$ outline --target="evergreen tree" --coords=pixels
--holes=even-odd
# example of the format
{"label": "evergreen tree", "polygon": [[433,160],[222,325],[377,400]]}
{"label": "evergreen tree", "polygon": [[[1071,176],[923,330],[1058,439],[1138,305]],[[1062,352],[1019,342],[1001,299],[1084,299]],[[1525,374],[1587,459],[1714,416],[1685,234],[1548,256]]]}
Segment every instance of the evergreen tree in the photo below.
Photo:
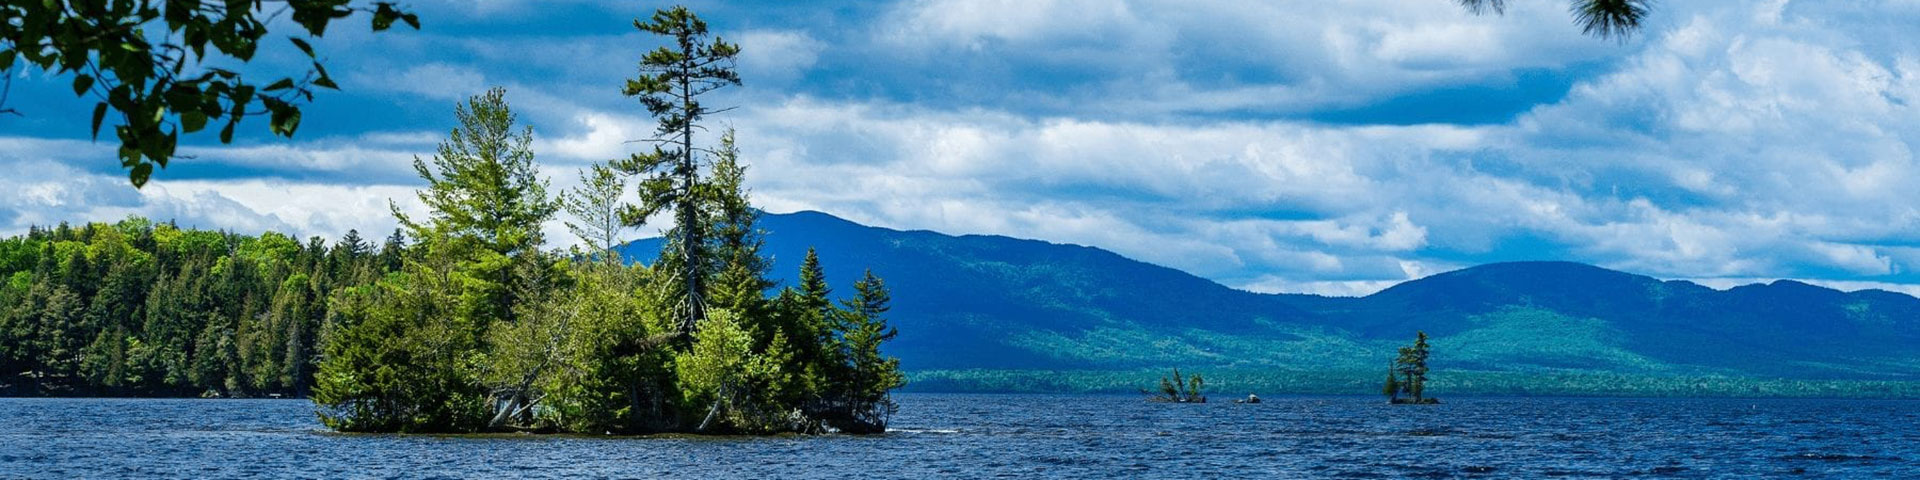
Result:
{"label": "evergreen tree", "polygon": [[364,240],[356,229],[349,229],[338,243],[333,252],[345,258],[351,259],[366,255],[370,252],[371,246]]}
{"label": "evergreen tree", "polygon": [[[897,409],[888,392],[905,385],[905,378],[899,371],[897,359],[881,353],[882,344],[895,338],[899,332],[887,324],[884,314],[890,310],[890,294],[883,282],[869,270],[855,284],[856,296],[843,302],[840,326],[849,373],[843,384],[845,398],[851,423],[836,426],[844,431],[865,432],[883,432],[888,419]],[[1196,375],[1192,388],[1197,392],[1201,381]]]}
{"label": "evergreen tree", "polygon": [[1401,384],[1403,389],[1411,395],[1413,403],[1424,403],[1424,386],[1428,370],[1427,361],[1430,353],[1426,333],[1417,331],[1417,339],[1413,345],[1399,349],[1399,355],[1396,361],[1399,371],[1404,379]]}
{"label": "evergreen tree", "polygon": [[379,266],[382,271],[396,271],[401,269],[404,265],[407,247],[405,238],[402,229],[396,228],[385,240],[379,253]]}
{"label": "evergreen tree", "polygon": [[733,131],[729,130],[722,135],[713,170],[713,192],[717,207],[712,230],[716,238],[714,252],[721,262],[710,287],[713,306],[729,309],[737,314],[746,329],[755,335],[757,346],[769,343],[772,331],[781,328],[774,320],[765,292],[775,285],[769,278],[772,263],[760,253],[765,241],[756,225],[760,212],[752,207],[748,192],[744,185],[746,167],[739,161]]}
{"label": "evergreen tree", "polygon": [[587,244],[591,255],[605,262],[619,262],[614,249],[620,245],[626,226],[621,220],[620,209],[623,204],[621,197],[626,187],[626,180],[613,168],[603,164],[595,164],[588,170],[579,172],[581,184],[562,197],[562,206],[575,220],[564,222],[569,230]]}
{"label": "evergreen tree", "polygon": [[483,327],[494,321],[512,321],[519,294],[530,289],[520,264],[538,260],[539,247],[544,241],[540,226],[553,215],[559,206],[546,193],[547,182],[539,177],[530,148],[531,128],[514,129],[515,116],[504,99],[505,89],[496,88],[470,99],[454,111],[461,127],[452,130],[430,162],[415,157],[414,169],[429,185],[417,196],[431,211],[423,224],[393,206],[392,211],[413,238],[421,239],[431,254],[457,259],[456,273],[462,277],[462,314],[474,320],[476,327]]}
{"label": "evergreen tree", "polygon": [[[705,25],[681,8],[661,12],[641,29],[672,36],[678,44],[649,54],[648,69],[628,89],[662,119],[662,144],[614,169],[598,168],[566,206],[598,212],[599,235],[594,242],[604,253],[640,210],[679,215],[666,252],[651,267],[560,258],[542,250],[541,224],[560,208],[535,172],[528,129],[518,128],[498,89],[455,108],[461,124],[433,157],[413,164],[429,186],[419,193],[430,212],[415,220],[393,208],[402,225],[377,248],[351,230],[330,248],[323,238],[185,230],[135,217],[116,223],[31,227],[26,235],[0,239],[0,393],[68,395],[175,395],[244,396],[309,392],[323,423],[343,431],[438,432],[555,428],[576,432],[814,432],[830,426],[851,432],[880,432],[894,407],[887,394],[903,383],[897,360],[882,354],[882,345],[898,334],[886,322],[890,293],[870,271],[837,308],[816,253],[808,252],[798,285],[767,299],[772,282],[734,137],[728,131],[710,153],[695,148],[690,135],[707,110],[692,100],[715,87],[739,82],[727,65],[737,48],[706,36]],[[624,174],[643,174],[641,207],[618,205]]]}
{"label": "evergreen tree", "polygon": [[825,386],[845,379],[836,378],[844,361],[840,354],[842,350],[834,324],[837,314],[830,300],[831,291],[815,250],[810,247],[800,267],[798,289],[786,289],[778,299],[783,320],[781,328],[790,339],[788,343],[795,346],[795,356],[801,367],[798,387],[806,393],[802,396],[817,396]]}
{"label": "evergreen tree", "polygon": [[471,432],[483,428],[492,412],[484,388],[467,375],[470,356],[480,348],[473,329],[460,320],[455,283],[459,281],[449,261],[428,261],[370,287],[352,289],[333,301],[342,325],[329,336],[311,395],[323,423],[336,430],[374,432]]}
{"label": "evergreen tree", "polygon": [[690,333],[706,308],[704,283],[714,260],[707,251],[710,233],[706,221],[712,208],[693,136],[703,118],[715,111],[700,102],[701,96],[723,87],[742,83],[732,67],[739,48],[709,34],[707,24],[683,6],[657,11],[648,22],[635,22],[636,29],[672,38],[671,43],[646,54],[640,64],[641,75],[627,81],[622,93],[637,98],[659,122],[653,149],[616,163],[617,168],[630,175],[643,175],[638,184],[641,203],[623,210],[622,219],[631,226],[640,226],[657,213],[671,211],[675,222],[656,268],[666,267],[676,279],[674,283],[677,313],[683,334]]}
{"label": "evergreen tree", "polygon": [[1188,399],[1203,399],[1202,393],[1205,383],[1203,378],[1200,374],[1196,373],[1189,378],[1186,394]]}
{"label": "evergreen tree", "polygon": [[[506,419],[528,410],[535,399],[528,384],[540,377],[539,367],[522,372],[524,354],[529,345],[550,345],[550,319],[523,320],[553,287],[555,263],[538,249],[544,241],[539,228],[557,209],[533,163],[529,129],[513,130],[514,118],[498,88],[455,108],[462,127],[453,130],[431,162],[415,158],[415,169],[430,185],[418,195],[431,210],[424,224],[393,208],[394,214],[420,244],[398,275],[389,275],[373,293],[359,292],[335,301],[346,311],[330,334],[313,395],[328,425],[341,430],[400,431],[468,431],[500,426]],[[430,381],[404,384],[414,374]],[[383,338],[396,339],[388,344],[376,344]]]}

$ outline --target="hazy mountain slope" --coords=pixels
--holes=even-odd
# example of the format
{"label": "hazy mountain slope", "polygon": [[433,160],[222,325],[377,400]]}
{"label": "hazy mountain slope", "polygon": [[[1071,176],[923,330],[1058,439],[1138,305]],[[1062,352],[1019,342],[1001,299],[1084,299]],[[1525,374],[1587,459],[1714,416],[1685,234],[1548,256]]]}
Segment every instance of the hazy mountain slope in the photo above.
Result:
{"label": "hazy mountain slope", "polygon": [[[809,245],[817,247],[833,286],[844,291],[865,267],[884,277],[894,292],[893,320],[903,333],[891,349],[909,370],[992,369],[1107,370],[1173,366],[1325,372],[1383,369],[1393,350],[1421,329],[1434,336],[1437,367],[1500,372],[1572,371],[1645,375],[1717,375],[1920,380],[1920,298],[1880,291],[1846,293],[1790,281],[1718,291],[1687,282],[1666,281],[1566,262],[1527,262],[1486,265],[1410,281],[1364,298],[1258,294],[1236,290],[1172,269],[1134,261],[1101,249],[995,236],[956,235],[866,227],[814,211],[762,217],[777,275],[790,279]],[[641,240],[624,247],[627,258],[652,259],[659,241]]]}
{"label": "hazy mountain slope", "polygon": [[[871,269],[893,288],[894,322],[904,332],[892,349],[908,368],[1079,368],[1153,365],[1197,354],[1181,344],[1151,344],[1164,335],[1195,329],[1249,339],[1292,339],[1286,333],[1262,325],[1274,321],[1296,321],[1306,314],[1273,297],[1249,294],[1172,269],[1133,261],[1104,250],[995,236],[951,236],[925,231],[899,231],[863,226],[816,212],[764,216],[760,225],[768,234],[765,252],[774,258],[775,272],[789,285],[808,246],[816,246],[832,287],[846,291],[865,269]],[[623,247],[624,257],[650,260],[658,252],[658,240],[640,240]],[[1107,339],[1084,348],[1058,349],[1052,344],[1089,335]],[[1106,353],[1102,348],[1127,349]]]}

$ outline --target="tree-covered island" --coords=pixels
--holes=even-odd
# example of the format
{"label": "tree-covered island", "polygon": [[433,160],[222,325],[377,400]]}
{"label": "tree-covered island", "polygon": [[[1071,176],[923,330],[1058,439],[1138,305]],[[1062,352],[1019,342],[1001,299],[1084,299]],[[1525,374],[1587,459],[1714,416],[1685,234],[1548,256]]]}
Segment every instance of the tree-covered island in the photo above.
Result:
{"label": "tree-covered island", "polygon": [[[135,218],[115,224],[59,225],[0,242],[0,390],[12,395],[310,395],[324,424],[340,431],[446,433],[508,431],[603,433],[881,432],[895,407],[888,394],[905,383],[897,362],[880,350],[896,333],[885,320],[891,298],[884,282],[870,272],[836,303],[816,256],[806,257],[797,285],[776,289],[744,181],[746,169],[730,131],[704,143],[702,94],[741,82],[730,66],[740,48],[709,35],[705,22],[678,6],[634,24],[670,41],[645,55],[638,76],[622,88],[661,122],[651,149],[582,171],[582,187],[551,193],[535,162],[530,128],[518,126],[501,88],[475,96],[454,110],[458,125],[430,158],[415,158],[426,216],[393,210],[402,227],[378,247],[352,232],[331,245],[317,236],[304,243],[272,231],[258,236],[185,229]],[[630,265],[615,253],[621,235],[663,217],[671,219],[664,248],[657,260]],[[564,212],[586,249],[550,250],[540,226]],[[640,204],[622,202],[631,185]]]}
{"label": "tree-covered island", "polygon": [[[345,431],[484,431],[536,429],[575,432],[879,432],[895,408],[887,394],[904,383],[895,360],[881,354],[880,345],[896,334],[884,321],[890,297],[884,283],[870,273],[854,285],[854,295],[834,306],[816,256],[806,258],[799,285],[770,298],[764,293],[773,287],[743,180],[745,169],[729,131],[711,149],[695,141],[710,108],[700,102],[702,94],[741,82],[730,66],[740,47],[709,35],[705,22],[678,6],[634,26],[670,38],[669,45],[647,53],[624,89],[660,121],[650,150],[594,167],[581,188],[554,199],[537,176],[527,129],[514,130],[514,117],[498,89],[475,98],[456,111],[461,124],[430,160],[416,160],[415,169],[431,185],[419,197],[433,212],[417,220],[394,209],[419,253],[375,283],[334,297],[338,317],[320,357],[313,396],[324,424]],[[626,228],[643,226],[664,213],[673,219],[661,256],[647,267],[623,266],[608,242]],[[598,250],[563,256],[542,252],[540,226],[563,206],[577,221],[568,225]],[[621,203],[628,178],[636,179],[639,205]]]}
{"label": "tree-covered island", "polygon": [[[1390,363],[1387,376],[1382,391],[1392,404],[1439,404],[1439,399],[1425,396],[1425,388],[1429,369],[1427,364],[1430,353],[1427,334],[1420,330],[1417,334],[1415,343],[1398,349],[1398,356]],[[1401,398],[1402,393],[1409,397]]]}

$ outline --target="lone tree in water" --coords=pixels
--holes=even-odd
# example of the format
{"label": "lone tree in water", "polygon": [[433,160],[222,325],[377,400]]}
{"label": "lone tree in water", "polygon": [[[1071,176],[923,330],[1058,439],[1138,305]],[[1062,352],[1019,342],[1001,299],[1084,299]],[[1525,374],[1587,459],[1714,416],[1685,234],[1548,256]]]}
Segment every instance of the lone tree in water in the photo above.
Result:
{"label": "lone tree in water", "polygon": [[1426,403],[1438,403],[1424,397],[1424,385],[1428,368],[1427,362],[1430,354],[1426,333],[1418,331],[1416,342],[1412,345],[1398,349],[1399,355],[1394,362],[1393,371],[1403,377],[1397,382],[1390,375],[1387,389],[1393,403],[1402,403],[1397,394],[1401,392],[1409,394],[1412,398],[1405,403],[1421,404]]}
{"label": "lone tree in water", "polygon": [[694,134],[702,118],[716,111],[700,103],[700,96],[726,86],[742,84],[732,65],[740,47],[709,35],[707,24],[683,6],[656,12],[648,22],[635,21],[636,29],[673,38],[673,43],[645,54],[640,64],[640,75],[626,82],[622,94],[638,98],[652,116],[659,118],[652,150],[617,162],[615,166],[629,175],[645,175],[638,184],[641,203],[621,211],[623,221],[632,226],[640,226],[657,213],[672,210],[676,222],[656,267],[674,277],[676,303],[674,307],[682,336],[689,334],[704,314],[703,285],[713,259],[708,250],[708,218],[715,208],[708,179],[702,177],[700,157],[711,155],[712,151],[695,147]]}
{"label": "lone tree in water", "polygon": [[1171,379],[1163,377],[1160,382],[1158,395],[1149,398],[1149,401],[1173,403],[1206,403],[1206,398],[1202,392],[1206,383],[1198,373],[1184,380],[1177,368],[1173,370]]}

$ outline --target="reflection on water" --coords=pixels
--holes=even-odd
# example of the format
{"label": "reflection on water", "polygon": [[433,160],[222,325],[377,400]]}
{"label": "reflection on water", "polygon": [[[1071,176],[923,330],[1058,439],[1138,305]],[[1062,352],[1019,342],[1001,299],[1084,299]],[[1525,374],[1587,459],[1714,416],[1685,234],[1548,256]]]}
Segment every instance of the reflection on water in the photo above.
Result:
{"label": "reflection on water", "polygon": [[1451,399],[1445,405],[1391,407],[1374,398],[1269,398],[1265,404],[1149,404],[1133,396],[903,394],[894,432],[877,437],[674,437],[649,439],[518,435],[472,436],[343,435],[324,432],[303,400],[0,399],[0,478],[641,478],[656,477],[779,478],[1074,477],[1320,477],[1324,478],[1591,477],[1721,478],[1782,476],[1907,478],[1920,476],[1920,401],[1690,399]]}

